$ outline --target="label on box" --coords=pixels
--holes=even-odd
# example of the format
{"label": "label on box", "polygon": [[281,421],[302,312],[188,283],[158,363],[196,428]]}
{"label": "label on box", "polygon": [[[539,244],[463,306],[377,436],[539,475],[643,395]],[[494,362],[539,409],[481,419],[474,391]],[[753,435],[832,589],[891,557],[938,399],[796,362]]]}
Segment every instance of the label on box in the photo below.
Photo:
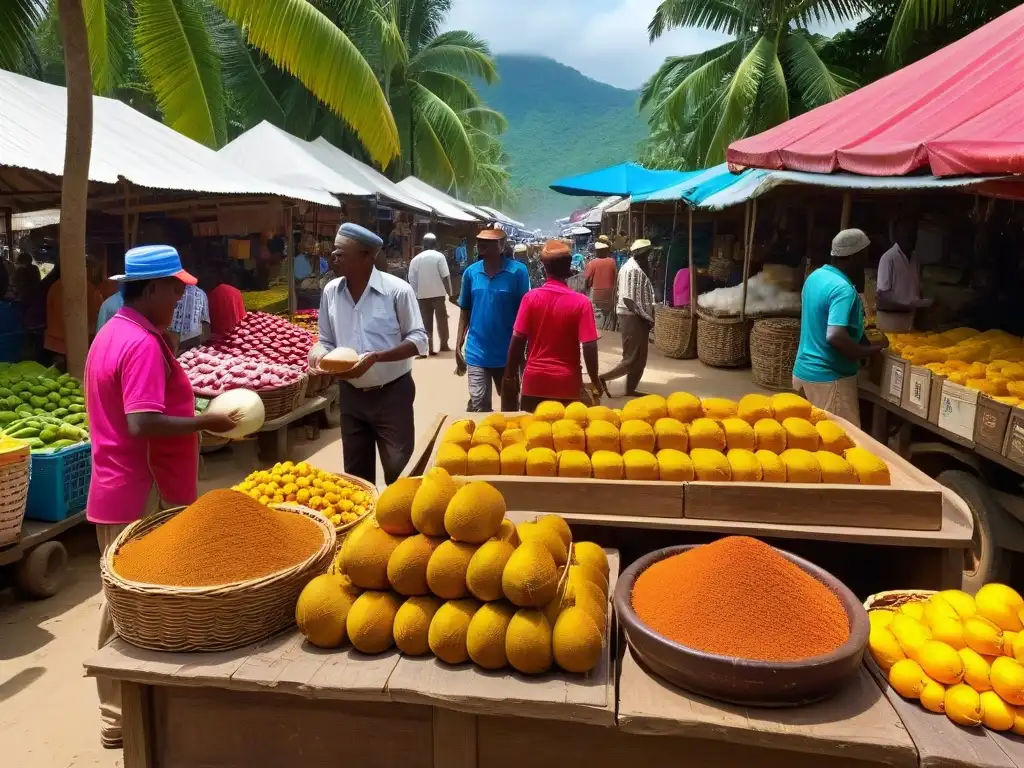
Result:
{"label": "label on box", "polygon": [[897,365],[893,365],[891,369],[889,393],[898,403],[902,397],[904,377],[904,367]]}
{"label": "label on box", "polygon": [[1014,419],[1011,422],[1010,431],[1008,434],[1007,446],[1004,455],[1011,460],[1020,463],[1024,463],[1024,424]]}
{"label": "label on box", "polygon": [[968,440],[973,440],[977,403],[976,396],[972,398],[950,388],[948,384],[943,388],[939,411],[938,426]]}
{"label": "label on box", "polygon": [[909,378],[909,390],[908,394],[909,404],[920,411],[926,408],[929,394],[929,375],[912,369]]}

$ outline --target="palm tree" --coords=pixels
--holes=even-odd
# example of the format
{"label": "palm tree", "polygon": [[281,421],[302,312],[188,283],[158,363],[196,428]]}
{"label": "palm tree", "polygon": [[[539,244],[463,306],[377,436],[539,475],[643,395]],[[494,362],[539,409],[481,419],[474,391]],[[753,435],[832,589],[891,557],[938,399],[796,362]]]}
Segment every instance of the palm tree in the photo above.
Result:
{"label": "palm tree", "polygon": [[[732,41],[695,55],[668,58],[641,90],[640,108],[651,108],[649,119],[655,140],[642,151],[652,157],[680,155],[679,165],[693,168],[723,162],[726,149],[732,141],[764,130],[787,120],[792,112],[819,106],[852,91],[856,83],[827,65],[818,54],[826,39],[805,29],[810,23],[851,21],[864,7],[862,0],[663,0],[648,28],[652,41],[673,28],[695,27],[734,36]],[[668,149],[657,144],[672,141]]]}
{"label": "palm tree", "polygon": [[939,41],[946,44],[970,32],[1020,4],[1019,0],[899,0],[885,49],[886,63],[894,69],[906,62],[920,33],[948,27],[949,39]]}

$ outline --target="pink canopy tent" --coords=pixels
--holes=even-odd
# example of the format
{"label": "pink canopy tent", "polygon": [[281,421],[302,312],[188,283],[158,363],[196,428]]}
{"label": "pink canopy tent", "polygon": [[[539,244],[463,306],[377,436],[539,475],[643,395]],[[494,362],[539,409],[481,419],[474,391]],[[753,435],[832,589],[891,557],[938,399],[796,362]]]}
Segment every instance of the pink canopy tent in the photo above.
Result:
{"label": "pink canopy tent", "polygon": [[748,167],[830,173],[840,169],[858,174],[876,176],[906,175],[923,168],[938,176],[1024,173],[1024,4],[955,43],[872,84],[760,134],[731,144],[726,157],[733,170]]}

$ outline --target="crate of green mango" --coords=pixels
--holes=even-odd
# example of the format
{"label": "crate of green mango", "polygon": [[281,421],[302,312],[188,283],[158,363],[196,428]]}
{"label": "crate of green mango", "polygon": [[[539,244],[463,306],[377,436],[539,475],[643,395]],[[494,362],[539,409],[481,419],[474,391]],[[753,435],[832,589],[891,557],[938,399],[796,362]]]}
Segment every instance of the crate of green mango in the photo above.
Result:
{"label": "crate of green mango", "polygon": [[89,440],[88,422],[81,383],[72,376],[38,366],[16,370],[22,363],[0,371],[0,433],[27,441],[33,453],[57,451]]}

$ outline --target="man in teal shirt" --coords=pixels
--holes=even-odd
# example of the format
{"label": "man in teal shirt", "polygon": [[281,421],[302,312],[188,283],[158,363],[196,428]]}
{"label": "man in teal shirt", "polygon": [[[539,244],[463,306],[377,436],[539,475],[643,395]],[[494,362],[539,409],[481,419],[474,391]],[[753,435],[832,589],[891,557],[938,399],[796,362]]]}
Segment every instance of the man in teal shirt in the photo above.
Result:
{"label": "man in teal shirt", "polygon": [[860,426],[857,378],[861,362],[888,346],[887,339],[881,344],[871,344],[865,335],[863,306],[859,294],[864,290],[864,276],[869,238],[860,229],[850,229],[839,232],[832,244],[832,263],[815,270],[806,280],[802,291],[801,336],[793,372],[793,389],[818,407]]}

